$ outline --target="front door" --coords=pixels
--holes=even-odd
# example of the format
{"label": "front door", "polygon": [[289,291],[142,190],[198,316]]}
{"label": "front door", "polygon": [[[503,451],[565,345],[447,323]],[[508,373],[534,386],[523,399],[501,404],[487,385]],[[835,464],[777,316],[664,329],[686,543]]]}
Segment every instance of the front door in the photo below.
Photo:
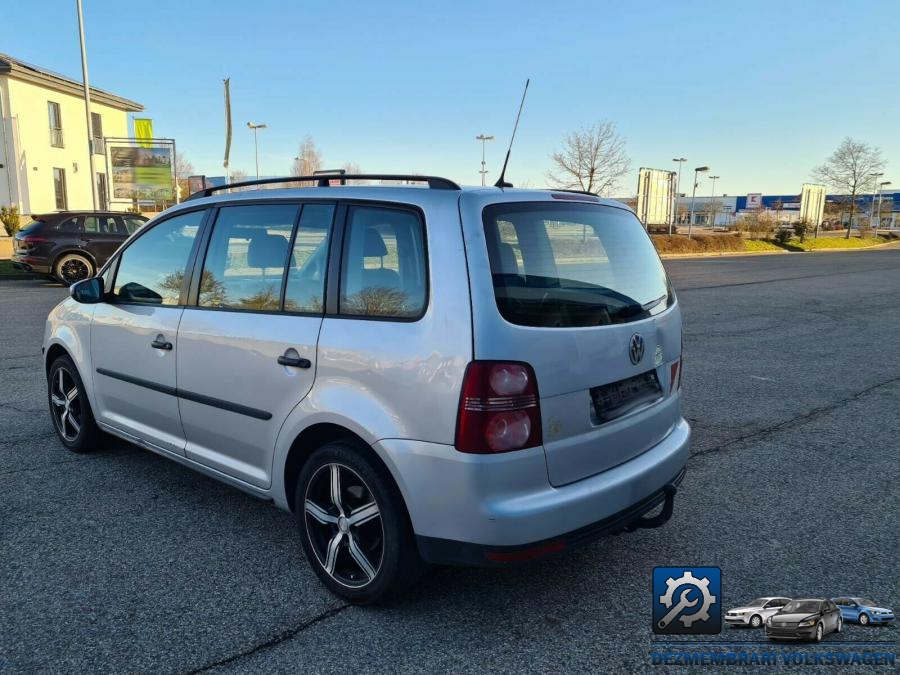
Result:
{"label": "front door", "polygon": [[331,203],[271,204],[222,207],[218,211],[199,274],[195,298],[185,310],[179,327],[177,357],[179,402],[189,458],[258,487],[270,487],[274,446],[283,421],[312,388],[316,366],[316,347],[324,306],[324,284],[329,238],[335,207]]}
{"label": "front door", "polygon": [[96,408],[95,413],[98,421],[169,451],[183,455],[185,440],[180,419],[176,387],[177,330],[183,313],[182,300],[183,281],[205,211],[199,210],[178,215],[156,224],[133,241],[120,255],[106,302],[96,305],[91,332],[91,350]]}

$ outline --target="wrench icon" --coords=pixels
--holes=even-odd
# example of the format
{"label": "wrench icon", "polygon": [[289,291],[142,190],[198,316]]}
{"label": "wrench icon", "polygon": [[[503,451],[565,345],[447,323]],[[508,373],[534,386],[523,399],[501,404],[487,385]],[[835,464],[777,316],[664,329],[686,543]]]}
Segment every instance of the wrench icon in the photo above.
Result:
{"label": "wrench icon", "polygon": [[687,588],[682,593],[679,601],[658,623],[659,628],[662,629],[666,627],[684,608],[692,607],[699,602],[699,598],[690,603],[687,599],[688,594],[695,589],[691,588]]}

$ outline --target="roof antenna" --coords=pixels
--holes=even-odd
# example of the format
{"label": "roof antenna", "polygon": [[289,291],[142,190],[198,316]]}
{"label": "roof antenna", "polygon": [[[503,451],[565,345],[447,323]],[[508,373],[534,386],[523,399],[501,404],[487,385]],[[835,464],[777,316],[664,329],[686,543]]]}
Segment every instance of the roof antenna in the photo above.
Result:
{"label": "roof antenna", "polygon": [[511,149],[514,141],[516,132],[524,103],[530,81],[531,78],[527,79],[518,111],[508,150],[506,156],[500,176],[494,186],[500,188],[513,187],[513,185],[505,181],[505,173],[510,156]]}

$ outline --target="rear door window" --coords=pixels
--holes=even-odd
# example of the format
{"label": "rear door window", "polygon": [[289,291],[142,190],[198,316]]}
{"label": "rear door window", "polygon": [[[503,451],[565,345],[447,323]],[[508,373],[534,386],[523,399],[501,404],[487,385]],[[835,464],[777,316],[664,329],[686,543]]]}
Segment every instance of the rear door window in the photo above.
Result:
{"label": "rear door window", "polygon": [[344,315],[404,319],[413,319],[423,314],[426,304],[427,276],[423,222],[417,212],[405,209],[362,206],[351,206],[349,212],[341,268],[339,313]]}
{"label": "rear door window", "polygon": [[615,324],[643,319],[663,311],[673,300],[665,272],[653,246],[636,217],[626,210],[601,205],[545,202],[518,202],[492,205],[484,209],[483,219],[496,301],[501,315],[509,322],[520,325],[546,327],[579,327]]}
{"label": "rear door window", "polygon": [[93,234],[119,234],[115,217],[113,216],[87,216],[83,218],[83,232]]}
{"label": "rear door window", "polygon": [[198,304],[205,307],[251,310],[280,310],[282,282],[288,258],[291,235],[299,208],[297,204],[271,204],[273,205],[231,206],[220,208],[212,233],[202,271]]}

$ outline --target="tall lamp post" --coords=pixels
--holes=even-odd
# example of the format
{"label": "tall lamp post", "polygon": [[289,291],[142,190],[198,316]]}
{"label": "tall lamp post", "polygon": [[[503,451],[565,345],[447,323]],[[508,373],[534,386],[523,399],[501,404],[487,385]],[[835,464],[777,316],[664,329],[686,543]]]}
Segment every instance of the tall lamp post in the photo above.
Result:
{"label": "tall lamp post", "polygon": [[481,169],[479,173],[481,174],[481,183],[484,187],[486,183],[486,173],[485,150],[486,142],[494,139],[494,135],[479,134],[481,135],[476,136],[476,140],[481,141],[482,145],[482,152]]}
{"label": "tall lamp post", "polygon": [[886,186],[891,185],[891,181],[884,181],[879,183],[878,198],[878,206],[876,222],[877,223],[876,228],[875,234],[877,238],[877,226],[881,224],[881,211],[882,205],[883,191]]}
{"label": "tall lamp post", "polygon": [[709,167],[707,166],[696,167],[694,177],[692,195],[690,205],[689,222],[688,237],[691,238],[692,234],[692,229],[694,218],[694,207],[696,191],[698,184],[698,174],[709,171]]}
{"label": "tall lamp post", "polygon": [[256,176],[257,180],[261,179],[260,178],[259,164],[258,151],[258,130],[266,128],[268,126],[265,124],[254,124],[251,122],[247,122],[248,128],[252,129],[254,133],[255,158]]}
{"label": "tall lamp post", "polygon": [[98,209],[98,192],[96,180],[94,154],[92,121],[90,108],[91,104],[84,31],[82,5],[81,0],[76,0],[76,6],[79,32],[83,79],[83,86],[88,144],[88,151],[90,175],[90,180],[92,188],[92,204],[94,209]]}
{"label": "tall lamp post", "polygon": [[875,210],[876,206],[875,203],[878,190],[878,180],[885,174],[882,172],[874,172],[870,174],[873,179],[873,191],[872,202],[870,212],[870,224],[873,228],[873,236],[877,237],[877,232],[878,226],[875,220]]}
{"label": "tall lamp post", "polygon": [[673,198],[673,212],[669,228],[669,235],[673,235],[673,227],[677,218],[678,198],[680,194],[680,177],[682,166],[687,159],[683,157],[673,159],[672,161],[678,163],[678,169],[675,194]]}
{"label": "tall lamp post", "polygon": [[715,226],[715,219],[717,212],[714,205],[715,197],[715,185],[716,181],[721,177],[719,176],[709,176],[709,178],[712,182],[711,187],[711,198],[709,211],[710,215],[710,226],[713,227]]}

